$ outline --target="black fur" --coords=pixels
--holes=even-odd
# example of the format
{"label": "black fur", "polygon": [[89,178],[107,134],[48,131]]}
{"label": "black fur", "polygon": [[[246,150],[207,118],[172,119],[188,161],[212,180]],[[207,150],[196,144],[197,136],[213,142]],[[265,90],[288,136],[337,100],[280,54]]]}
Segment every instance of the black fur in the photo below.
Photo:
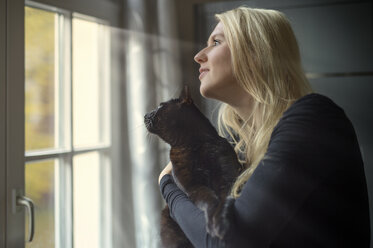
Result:
{"label": "black fur", "polygon": [[[157,135],[167,143],[171,145],[170,155],[170,159],[173,165],[173,176],[174,180],[180,189],[184,191],[195,205],[204,211],[206,219],[206,229],[209,234],[214,237],[223,238],[229,226],[229,221],[227,217],[228,204],[232,199],[227,200],[232,184],[240,173],[241,169],[241,165],[238,161],[237,156],[232,147],[227,140],[219,136],[217,132],[211,123],[198,109],[193,103],[187,87],[185,87],[179,98],[170,100],[161,104],[158,108],[145,115],[144,121],[149,132]],[[168,206],[162,211],[161,222],[161,237],[164,247],[192,247],[192,246],[176,223],[170,218]]]}

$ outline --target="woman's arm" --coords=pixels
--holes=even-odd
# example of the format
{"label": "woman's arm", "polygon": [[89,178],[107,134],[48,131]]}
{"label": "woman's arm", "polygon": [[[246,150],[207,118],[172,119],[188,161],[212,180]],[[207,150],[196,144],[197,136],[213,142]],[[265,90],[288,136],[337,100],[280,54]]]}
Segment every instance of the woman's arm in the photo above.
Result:
{"label": "woman's arm", "polygon": [[[160,182],[160,186],[161,192],[169,207],[171,216],[179,225],[194,247],[225,247],[222,241],[216,238],[212,238],[206,231],[204,212],[195,206],[181,189],[180,190],[174,182],[171,175],[168,174],[163,176]],[[227,236],[234,238],[234,240],[230,240],[228,247],[246,247],[246,243],[245,236],[236,234],[232,235],[236,229],[234,225],[230,230]]]}
{"label": "woman's arm", "polygon": [[[179,225],[195,247],[203,247],[205,237],[206,233],[205,228],[205,221],[203,211],[199,209],[193,204],[182,190],[180,190],[174,182],[172,176],[168,174],[163,176],[160,182],[160,186],[161,192],[163,196],[169,207],[171,216]],[[187,219],[182,215],[187,212]]]}

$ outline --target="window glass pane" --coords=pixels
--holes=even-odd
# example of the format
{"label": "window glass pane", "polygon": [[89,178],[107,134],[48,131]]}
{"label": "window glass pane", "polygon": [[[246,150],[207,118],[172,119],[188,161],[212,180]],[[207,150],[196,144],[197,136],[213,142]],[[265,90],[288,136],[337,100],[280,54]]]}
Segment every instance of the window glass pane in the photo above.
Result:
{"label": "window glass pane", "polygon": [[[55,168],[57,165],[57,160],[49,160],[33,163],[27,163],[25,166],[25,182],[26,196],[32,199],[35,205],[35,235],[32,243],[26,243],[26,248],[30,247],[50,248],[55,246]],[[28,219],[26,216],[26,228],[25,235],[29,235],[28,224]]]}
{"label": "window glass pane", "polygon": [[104,63],[100,49],[100,25],[96,23],[75,18],[73,20],[73,126],[74,124],[73,141],[75,147],[88,146],[94,145],[100,143],[101,139],[100,137],[102,116],[100,109],[102,105],[103,96],[102,87],[103,82],[100,77]]}
{"label": "window glass pane", "polygon": [[56,59],[55,52],[56,48],[55,41],[55,30],[56,14],[54,13],[33,8],[25,7],[25,147],[26,151],[50,148],[55,147],[56,140],[55,133],[56,114],[55,113],[55,94],[56,89],[55,85],[56,69]]}
{"label": "window glass pane", "polygon": [[101,235],[100,224],[100,167],[99,154],[96,152],[75,156],[73,162],[73,197],[74,225],[74,247],[77,248],[86,248],[84,247],[96,248],[100,247],[100,233]]}

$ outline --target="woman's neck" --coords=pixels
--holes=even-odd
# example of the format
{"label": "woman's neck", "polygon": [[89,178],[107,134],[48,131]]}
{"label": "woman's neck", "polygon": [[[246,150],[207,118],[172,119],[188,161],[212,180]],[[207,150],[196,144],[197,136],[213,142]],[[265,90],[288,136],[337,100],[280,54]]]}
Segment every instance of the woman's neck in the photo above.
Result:
{"label": "woman's neck", "polygon": [[235,111],[240,117],[244,121],[249,119],[252,115],[252,113],[254,105],[254,100],[252,96],[247,93],[247,94],[244,95],[240,97],[233,99],[231,103],[228,103]]}

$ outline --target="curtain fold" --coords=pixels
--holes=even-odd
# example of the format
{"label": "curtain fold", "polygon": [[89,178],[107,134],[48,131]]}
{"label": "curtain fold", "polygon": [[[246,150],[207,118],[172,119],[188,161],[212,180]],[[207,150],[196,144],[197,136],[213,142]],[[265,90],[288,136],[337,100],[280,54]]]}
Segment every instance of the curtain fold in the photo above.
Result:
{"label": "curtain fold", "polygon": [[117,148],[113,153],[113,169],[112,173],[113,183],[113,247],[136,247],[140,248],[153,247],[161,247],[159,232],[160,213],[163,205],[158,185],[158,177],[160,172],[169,160],[169,147],[156,136],[148,134],[143,121],[144,114],[153,109],[161,102],[177,96],[181,88],[179,53],[180,46],[176,36],[176,20],[173,1],[165,0],[153,1],[127,0],[126,29],[112,28],[112,58],[112,81],[114,85],[112,93],[112,102],[117,108],[113,110],[117,119],[112,128],[112,138]]}

